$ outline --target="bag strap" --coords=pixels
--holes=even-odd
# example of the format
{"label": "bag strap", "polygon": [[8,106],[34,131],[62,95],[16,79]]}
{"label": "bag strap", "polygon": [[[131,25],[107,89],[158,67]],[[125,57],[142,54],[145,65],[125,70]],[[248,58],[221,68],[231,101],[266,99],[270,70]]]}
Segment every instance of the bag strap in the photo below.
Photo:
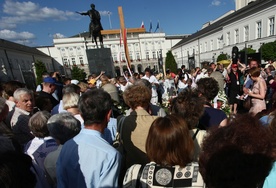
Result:
{"label": "bag strap", "polygon": [[141,165],[141,166],[138,173],[136,182],[136,186],[134,187],[139,188],[141,187],[140,181],[140,177],[141,178],[144,167],[144,165]]}
{"label": "bag strap", "polygon": [[124,121],[126,117],[127,116],[123,116],[119,121],[117,127],[117,132],[118,132],[120,136],[119,141],[122,142],[123,128]]}
{"label": "bag strap", "polygon": [[195,133],[192,138],[194,140],[196,137],[200,129],[198,127]]}

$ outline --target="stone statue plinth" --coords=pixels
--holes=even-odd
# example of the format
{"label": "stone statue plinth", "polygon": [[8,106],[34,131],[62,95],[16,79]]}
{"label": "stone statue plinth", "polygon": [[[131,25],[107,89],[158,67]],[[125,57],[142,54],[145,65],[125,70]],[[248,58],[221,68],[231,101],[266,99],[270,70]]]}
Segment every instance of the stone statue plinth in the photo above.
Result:
{"label": "stone statue plinth", "polygon": [[113,61],[110,48],[99,48],[97,49],[88,49],[86,50],[89,68],[90,74],[94,73],[98,75],[99,75],[101,71],[105,71],[105,74],[111,78],[116,77],[115,72],[114,64]]}

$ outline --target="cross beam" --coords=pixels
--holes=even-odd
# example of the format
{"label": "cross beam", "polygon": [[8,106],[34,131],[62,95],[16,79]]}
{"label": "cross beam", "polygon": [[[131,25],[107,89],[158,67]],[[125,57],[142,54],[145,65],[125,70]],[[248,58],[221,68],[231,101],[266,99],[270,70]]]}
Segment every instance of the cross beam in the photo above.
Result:
{"label": "cross beam", "polygon": [[[101,30],[101,34],[103,35],[112,34],[120,34],[120,31],[122,30],[118,29],[113,29],[111,30]],[[146,31],[145,28],[128,28],[127,31],[129,33],[144,33]]]}
{"label": "cross beam", "polygon": [[130,62],[130,58],[129,53],[127,42],[127,33],[145,33],[145,28],[131,28],[127,29],[127,32],[125,32],[125,27],[123,11],[121,6],[119,6],[118,9],[119,16],[120,22],[120,29],[108,30],[101,30],[101,34],[103,35],[112,34],[122,34],[122,36],[124,43],[125,54],[129,68],[131,68]]}

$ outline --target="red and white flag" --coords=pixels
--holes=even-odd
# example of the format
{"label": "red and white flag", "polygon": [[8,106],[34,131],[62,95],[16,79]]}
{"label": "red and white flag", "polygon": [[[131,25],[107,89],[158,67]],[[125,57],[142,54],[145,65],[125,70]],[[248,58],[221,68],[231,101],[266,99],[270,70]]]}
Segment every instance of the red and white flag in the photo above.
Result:
{"label": "red and white flag", "polygon": [[144,22],[142,20],[141,28],[144,28]]}

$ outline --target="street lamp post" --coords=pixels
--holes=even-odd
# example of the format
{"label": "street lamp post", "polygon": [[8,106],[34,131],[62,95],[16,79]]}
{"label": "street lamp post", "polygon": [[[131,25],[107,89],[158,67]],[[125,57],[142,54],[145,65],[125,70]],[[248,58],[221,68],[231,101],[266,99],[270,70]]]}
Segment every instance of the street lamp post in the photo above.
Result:
{"label": "street lamp post", "polygon": [[110,29],[112,29],[111,18],[110,19],[111,12],[109,10],[108,13],[107,12],[109,19]]}

